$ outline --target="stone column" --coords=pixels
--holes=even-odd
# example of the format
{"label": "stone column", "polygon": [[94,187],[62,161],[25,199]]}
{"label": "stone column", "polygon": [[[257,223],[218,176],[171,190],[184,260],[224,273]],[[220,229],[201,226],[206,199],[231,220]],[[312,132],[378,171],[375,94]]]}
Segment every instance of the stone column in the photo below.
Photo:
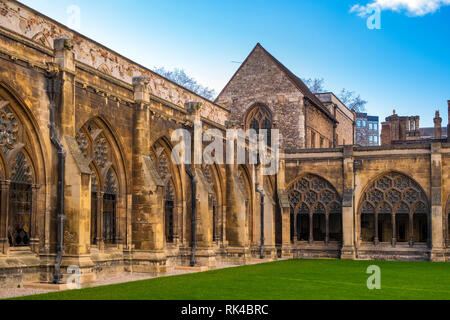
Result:
{"label": "stone column", "polygon": [[135,107],[134,117],[133,164],[132,235],[132,241],[135,250],[133,252],[132,270],[136,272],[144,272],[157,273],[166,271],[165,264],[166,258],[164,250],[165,241],[164,236],[164,202],[163,191],[164,185],[157,173],[151,160],[148,155],[150,154],[150,112],[148,108],[150,102],[149,77],[137,77],[133,79]]}
{"label": "stone column", "polygon": [[355,190],[354,179],[354,171],[355,173],[353,154],[353,146],[344,146],[343,161],[344,190],[342,206],[342,211],[343,245],[341,254],[341,258],[352,260],[356,258],[355,253],[355,241],[354,236],[355,228],[354,221],[356,221],[356,208],[354,202],[354,194]]}
{"label": "stone column", "polygon": [[436,114],[434,120],[434,138],[437,139],[442,139],[442,119],[440,116],[439,111],[436,111]]}
{"label": "stone column", "polygon": [[441,143],[432,143],[431,146],[431,241],[431,248],[430,261],[445,261],[444,246],[443,222],[442,197],[442,162]]}
{"label": "stone column", "polygon": [[202,137],[203,131],[202,127],[201,112],[202,104],[199,102],[190,102],[185,104],[185,107],[189,113],[191,122],[194,124],[193,147],[193,163],[191,171],[198,180],[196,191],[196,232],[197,248],[195,253],[196,261],[200,266],[205,266],[211,268],[215,268],[216,264],[215,253],[212,246],[212,229],[213,225],[212,220],[212,214],[210,214],[209,205],[209,196],[213,194],[213,190],[212,190],[203,174],[201,167],[203,163],[203,144]]}
{"label": "stone column", "polygon": [[[232,256],[241,262],[242,258],[245,260],[249,252],[248,245],[248,228],[246,228],[246,196],[238,179],[238,165],[234,164],[227,164],[226,167],[226,218],[226,240],[228,244],[227,250],[230,256]],[[227,122],[227,129],[236,129],[236,122]],[[236,164],[236,153],[235,155],[235,162]]]}
{"label": "stone column", "polygon": [[90,199],[91,189],[91,171],[88,163],[80,151],[75,139],[76,134],[75,109],[75,79],[76,75],[75,60],[73,49],[73,40],[64,38],[54,39],[54,64],[59,71],[60,89],[60,104],[56,106],[56,117],[55,122],[59,130],[58,136],[66,152],[64,176],[65,181],[64,192],[64,213],[66,218],[64,228],[64,253],[62,263],[63,268],[75,265],[81,268],[82,282],[88,282],[95,279],[95,275],[92,271],[93,263],[90,257],[90,231],[91,203]]}
{"label": "stone column", "polygon": [[0,192],[1,197],[0,208],[0,253],[7,255],[9,252],[8,228],[9,203],[9,193],[10,181],[0,181]]}

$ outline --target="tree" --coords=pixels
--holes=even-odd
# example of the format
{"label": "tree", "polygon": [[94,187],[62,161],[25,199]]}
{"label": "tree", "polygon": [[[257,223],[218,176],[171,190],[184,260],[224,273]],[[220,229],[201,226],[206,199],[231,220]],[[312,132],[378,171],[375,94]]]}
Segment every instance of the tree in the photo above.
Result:
{"label": "tree", "polygon": [[[361,98],[359,94],[357,95],[354,91],[350,91],[343,88],[338,96],[338,97],[348,108],[357,112],[365,112],[367,103],[367,101]],[[327,92],[324,85],[324,78],[317,78],[313,79],[309,78],[310,79],[301,79],[310,89],[314,93],[322,93]]]}
{"label": "tree", "polygon": [[339,95],[340,100],[349,108],[357,112],[364,112],[366,109],[367,101],[362,99],[360,95],[356,95],[356,93],[352,91],[347,90],[344,88]]}
{"label": "tree", "polygon": [[324,87],[324,79],[322,78],[317,78],[313,79],[309,78],[310,79],[302,79],[302,80],[309,88],[313,93],[322,93],[326,92],[326,89]]}
{"label": "tree", "polygon": [[172,81],[189,90],[190,90],[203,97],[210,100],[214,100],[216,96],[215,90],[204,86],[200,84],[193,78],[187,75],[183,69],[176,68],[172,71],[166,70],[163,66],[162,68],[155,68],[154,71],[160,75]]}

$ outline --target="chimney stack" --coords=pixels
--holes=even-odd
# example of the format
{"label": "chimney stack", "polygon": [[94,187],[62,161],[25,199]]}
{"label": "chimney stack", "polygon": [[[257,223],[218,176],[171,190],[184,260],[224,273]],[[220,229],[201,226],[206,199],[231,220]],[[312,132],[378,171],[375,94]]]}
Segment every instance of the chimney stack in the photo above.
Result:
{"label": "chimney stack", "polygon": [[450,141],[450,100],[448,100],[448,118],[447,133],[447,139],[449,143]]}
{"label": "chimney stack", "polygon": [[437,139],[442,139],[442,119],[440,116],[439,110],[438,112],[437,110],[435,115],[434,122],[434,138]]}

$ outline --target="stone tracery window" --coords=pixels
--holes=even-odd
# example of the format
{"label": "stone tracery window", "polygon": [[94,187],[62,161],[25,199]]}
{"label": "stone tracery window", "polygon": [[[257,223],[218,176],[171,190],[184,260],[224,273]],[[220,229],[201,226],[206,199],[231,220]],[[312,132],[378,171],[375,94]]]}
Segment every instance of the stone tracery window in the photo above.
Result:
{"label": "stone tracery window", "polygon": [[423,243],[428,241],[428,230],[429,208],[427,198],[422,188],[413,180],[407,176],[402,174],[392,172],[379,178],[370,185],[362,196],[362,201],[360,205],[361,233],[361,240],[368,242],[390,242],[394,245],[398,242],[409,242],[411,246],[414,242],[421,242]]}
{"label": "stone tracery window", "polygon": [[163,143],[158,141],[152,148],[150,157],[151,157],[155,165],[155,167],[160,177],[165,183],[164,206],[164,226],[166,243],[174,243],[175,239],[178,235],[176,228],[176,221],[177,217],[176,210],[176,204],[177,200],[176,198],[174,177],[172,171],[170,157],[168,154],[168,148],[163,145]]}
{"label": "stone tracery window", "polygon": [[288,191],[288,195],[291,209],[291,241],[323,241],[327,243],[330,241],[341,241],[342,237],[342,224],[341,219],[342,213],[341,200],[338,193],[330,183],[321,177],[314,175],[307,175],[293,184]]}
{"label": "stone tracery window", "polygon": [[246,128],[255,130],[258,135],[261,130],[267,130],[267,139],[268,145],[271,145],[271,131],[273,124],[272,117],[266,106],[257,105],[248,113],[246,121]]}
{"label": "stone tracery window", "polygon": [[[107,137],[105,130],[94,121],[91,121],[77,132],[76,139],[80,150],[90,163],[92,173],[91,178],[91,244],[97,245],[108,244],[115,244],[119,236],[118,232],[117,217],[117,206],[119,198],[119,188],[118,179],[115,171],[116,163],[113,153],[113,149]],[[101,190],[100,186],[104,187]]]}
{"label": "stone tracery window", "polygon": [[8,237],[10,246],[27,246],[30,244],[31,234],[32,198],[32,185],[31,170],[28,161],[23,153],[19,152],[16,158],[12,171],[11,183],[9,193],[9,215],[8,220],[9,224],[8,233]]}
{"label": "stone tracery window", "polygon": [[1,152],[12,158],[10,170],[10,177],[7,178],[9,187],[5,190],[9,205],[8,212],[2,212],[1,215],[7,215],[7,224],[6,226],[8,243],[12,247],[29,246],[32,238],[38,235],[32,234],[36,228],[33,225],[34,205],[34,197],[36,190],[33,186],[33,180],[32,156],[28,153],[28,149],[30,142],[24,125],[13,111],[11,102],[0,100],[0,144]]}

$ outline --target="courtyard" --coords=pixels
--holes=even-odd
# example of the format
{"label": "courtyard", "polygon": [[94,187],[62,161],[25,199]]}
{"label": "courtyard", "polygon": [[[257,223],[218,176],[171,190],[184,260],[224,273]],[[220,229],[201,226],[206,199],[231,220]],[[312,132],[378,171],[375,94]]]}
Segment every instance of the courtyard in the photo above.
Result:
{"label": "courtyard", "polygon": [[[450,263],[410,262],[362,261],[330,260],[289,260],[284,261],[230,268],[199,273],[157,278],[146,280],[100,287],[51,293],[20,298],[27,300],[432,300],[450,300]],[[371,275],[366,272],[370,266],[378,266],[381,271],[381,289],[368,290],[367,281]]]}

